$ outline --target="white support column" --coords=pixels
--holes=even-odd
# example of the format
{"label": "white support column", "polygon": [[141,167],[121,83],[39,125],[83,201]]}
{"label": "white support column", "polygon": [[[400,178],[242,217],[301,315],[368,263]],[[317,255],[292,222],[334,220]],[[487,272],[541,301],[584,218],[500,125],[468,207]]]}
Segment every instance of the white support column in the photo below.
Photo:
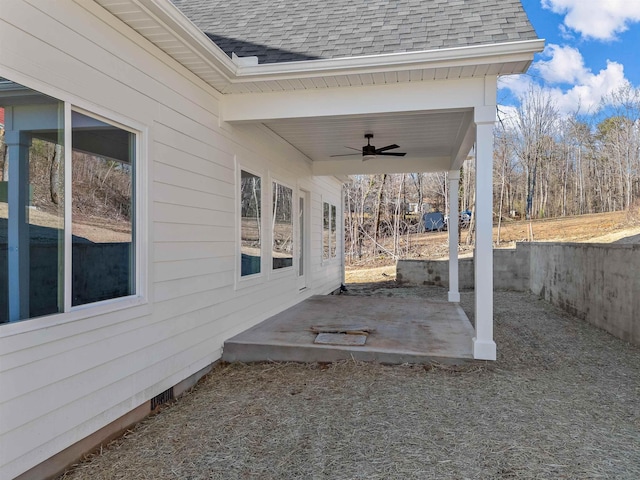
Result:
{"label": "white support column", "polygon": [[459,269],[458,254],[459,236],[458,232],[459,226],[459,212],[458,201],[459,195],[458,193],[460,174],[459,170],[450,170],[448,173],[449,189],[449,219],[448,223],[449,245],[449,283],[448,302],[460,302],[459,285]]}
{"label": "white support column", "polygon": [[30,246],[28,216],[29,198],[29,169],[28,156],[30,140],[27,136],[19,131],[7,130],[5,134],[5,142],[7,146],[9,163],[8,208],[8,270],[9,276],[8,293],[9,321],[14,322],[29,316],[29,272]]}
{"label": "white support column", "polygon": [[496,106],[481,106],[474,109],[474,121],[476,125],[476,206],[475,210],[476,234],[476,242],[474,255],[475,273],[475,327],[476,335],[473,340],[473,353],[475,359],[496,360],[496,345],[493,338],[493,255],[492,234],[493,212],[493,131],[496,115]]}

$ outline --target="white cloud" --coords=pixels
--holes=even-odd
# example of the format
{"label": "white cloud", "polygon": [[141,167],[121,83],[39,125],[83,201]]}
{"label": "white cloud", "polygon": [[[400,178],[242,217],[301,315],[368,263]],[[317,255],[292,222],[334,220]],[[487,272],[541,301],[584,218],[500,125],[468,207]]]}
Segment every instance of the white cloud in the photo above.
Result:
{"label": "white cloud", "polygon": [[585,67],[584,60],[579,50],[569,46],[561,46],[549,43],[541,54],[543,59],[536,62],[534,68],[547,83],[578,83],[584,80],[589,75],[589,71]]}
{"label": "white cloud", "polygon": [[499,77],[498,84],[498,89],[501,90],[506,89],[510,91],[512,95],[519,99],[523,97],[530,89],[530,88],[533,83],[533,78],[524,74],[522,75],[511,75]]}
{"label": "white cloud", "polygon": [[[616,62],[608,61],[606,68],[596,73],[585,67],[584,60],[579,51],[572,47],[550,44],[545,49],[542,60],[535,62],[530,70],[533,74],[537,73],[545,91],[550,94],[560,113],[568,114],[578,111],[584,112],[597,109],[603,98],[628,83],[625,78],[623,65]],[[536,77],[521,75],[501,78],[499,85],[501,89],[507,89],[516,97],[520,99],[529,92],[531,85],[537,83]],[[564,84],[574,85],[568,88],[562,88]]]}
{"label": "white cloud", "polygon": [[603,98],[622,87],[628,83],[624,76],[624,70],[621,64],[614,62],[608,61],[606,69],[600,71],[597,75],[590,73],[584,78],[582,82],[565,92],[560,91],[556,94],[559,110],[565,112],[575,111],[579,108],[583,111],[596,109]]}
{"label": "white cloud", "polygon": [[541,0],[542,6],[558,14],[565,15],[564,26],[579,33],[585,38],[607,41],[616,39],[617,34],[627,31],[629,23],[640,22],[640,1],[636,0]]}

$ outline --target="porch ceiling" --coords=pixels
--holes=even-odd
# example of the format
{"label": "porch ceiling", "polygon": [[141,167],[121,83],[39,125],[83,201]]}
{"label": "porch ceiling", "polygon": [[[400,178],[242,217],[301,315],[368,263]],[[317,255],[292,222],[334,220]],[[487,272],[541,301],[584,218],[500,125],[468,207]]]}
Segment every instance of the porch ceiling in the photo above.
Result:
{"label": "porch ceiling", "polygon": [[[262,123],[312,160],[315,174],[325,174],[407,173],[450,170],[455,163],[465,135],[471,127],[472,113],[470,109],[457,109],[448,111],[435,111],[400,113],[384,113],[373,115],[353,115],[271,120]],[[406,152],[406,157],[382,156],[363,162],[360,148],[367,143],[364,134],[368,132],[375,134],[371,144],[379,148],[394,143],[401,147],[390,152]]]}
{"label": "porch ceiling", "polygon": [[[224,121],[236,124],[262,124],[310,158],[314,175],[341,175],[387,173],[406,173],[456,170],[471,150],[475,137],[474,117],[478,108],[484,109],[488,115],[495,117],[496,76],[480,79],[465,79],[360,87],[325,89],[301,92],[264,92],[259,94],[227,95],[221,100],[221,116]],[[379,155],[374,159],[363,161],[361,147],[367,143],[364,136],[367,132],[374,135],[371,144],[379,148],[392,144],[400,145],[394,152],[405,152],[407,156],[401,157]]]}

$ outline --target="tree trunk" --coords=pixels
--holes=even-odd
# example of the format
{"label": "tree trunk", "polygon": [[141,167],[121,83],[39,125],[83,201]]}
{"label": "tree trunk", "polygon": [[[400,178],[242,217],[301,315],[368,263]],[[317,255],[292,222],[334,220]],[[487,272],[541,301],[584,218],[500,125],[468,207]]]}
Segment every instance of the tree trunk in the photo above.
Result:
{"label": "tree trunk", "polygon": [[4,141],[4,130],[0,130],[1,134],[0,137],[0,181],[8,181],[8,148]]}
{"label": "tree trunk", "polygon": [[503,204],[505,185],[505,180],[506,160],[507,159],[503,158],[502,168],[500,197],[499,204],[498,216],[497,237],[497,245],[500,245],[501,222],[502,220]]}
{"label": "tree trunk", "polygon": [[51,200],[55,205],[59,205],[60,176],[60,170],[62,151],[62,146],[56,143],[54,150],[51,162],[50,169],[50,194]]}
{"label": "tree trunk", "polygon": [[475,190],[474,193],[473,202],[471,210],[472,213],[467,234],[466,243],[467,245],[471,245],[474,241],[475,225],[476,224],[475,219],[476,215],[475,210]]}
{"label": "tree trunk", "polygon": [[393,246],[394,244],[393,253],[396,258],[400,257],[399,256],[400,234],[400,226],[401,212],[403,211],[402,200],[401,202],[404,185],[404,174],[403,174],[396,199],[394,225]]}
{"label": "tree trunk", "polygon": [[373,253],[375,256],[378,252],[378,235],[380,226],[381,212],[381,205],[384,189],[385,181],[386,183],[387,174],[383,174],[381,182],[377,193],[376,202],[375,212],[374,231],[374,238]]}

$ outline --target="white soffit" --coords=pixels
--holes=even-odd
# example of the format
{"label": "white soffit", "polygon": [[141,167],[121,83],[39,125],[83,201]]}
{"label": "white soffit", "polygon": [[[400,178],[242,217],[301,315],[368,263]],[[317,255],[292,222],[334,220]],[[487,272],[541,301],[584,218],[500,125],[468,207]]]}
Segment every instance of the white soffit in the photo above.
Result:
{"label": "white soffit", "polygon": [[263,122],[266,126],[315,161],[329,161],[350,158],[331,156],[353,154],[355,159],[361,160],[361,147],[366,144],[365,133],[375,134],[370,144],[380,147],[396,143],[400,148],[390,151],[408,153],[404,158],[431,158],[448,157],[452,155],[452,148],[461,130],[466,130],[471,119],[470,112],[460,111],[398,114],[385,114],[277,120]]}
{"label": "white soffit", "polygon": [[348,86],[360,86],[466,78],[524,73],[533,59],[533,55],[543,49],[545,40],[535,40],[394,54],[245,66],[238,66],[168,0],[96,0],[97,3],[217,90],[223,93],[251,93],[317,89]]}

